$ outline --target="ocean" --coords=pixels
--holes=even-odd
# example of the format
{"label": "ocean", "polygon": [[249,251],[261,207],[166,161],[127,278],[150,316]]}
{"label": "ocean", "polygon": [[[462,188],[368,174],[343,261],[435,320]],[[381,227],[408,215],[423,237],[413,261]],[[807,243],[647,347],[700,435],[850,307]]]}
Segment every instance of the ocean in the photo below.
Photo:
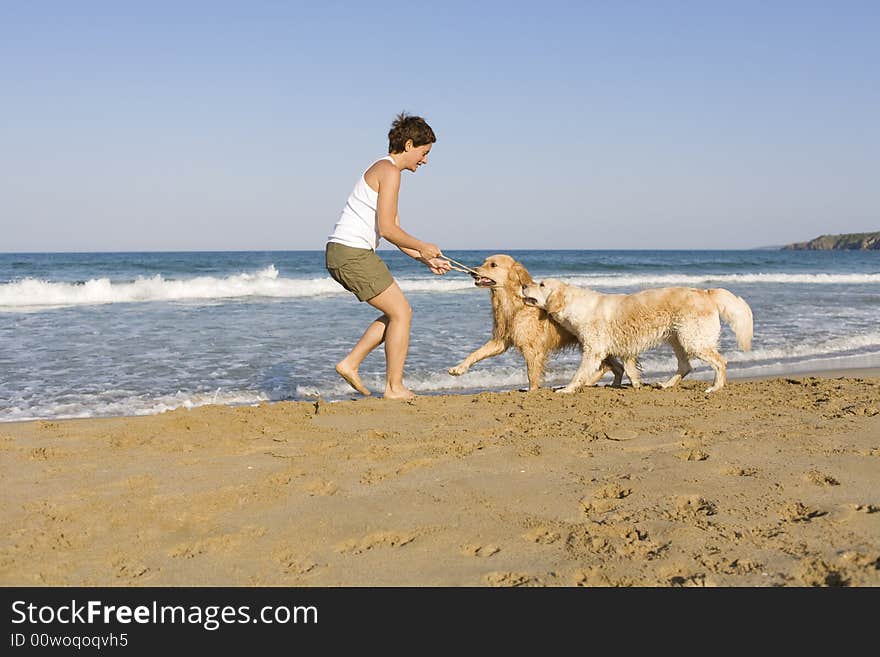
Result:
{"label": "ocean", "polygon": [[[323,269],[323,251],[0,254],[0,421],[154,414],[176,408],[212,404],[250,404],[278,400],[340,400],[357,396],[332,369],[379,313],[343,290]],[[814,252],[766,250],[718,251],[651,251],[530,250],[507,252],[525,265],[536,279],[554,277],[604,292],[619,293],[663,286],[723,287],[745,298],[754,310],[755,330],[752,352],[740,352],[728,326],[722,328],[721,351],[729,360],[729,378],[859,367],[880,367],[880,252],[842,251]],[[450,377],[445,371],[489,338],[491,331],[489,292],[475,287],[470,277],[453,271],[440,278],[396,250],[379,251],[410,300],[414,313],[405,384],[420,394],[447,394],[518,389],[526,385],[524,362],[515,350],[478,364],[464,377]],[[664,378],[676,369],[671,349],[661,345],[641,358],[646,382]],[[544,385],[564,385],[580,360],[573,352],[552,358]],[[384,389],[384,353],[380,347],[361,366],[362,379],[377,394]],[[454,259],[475,267],[492,251],[448,251]],[[694,378],[711,380],[711,370],[696,359]]]}

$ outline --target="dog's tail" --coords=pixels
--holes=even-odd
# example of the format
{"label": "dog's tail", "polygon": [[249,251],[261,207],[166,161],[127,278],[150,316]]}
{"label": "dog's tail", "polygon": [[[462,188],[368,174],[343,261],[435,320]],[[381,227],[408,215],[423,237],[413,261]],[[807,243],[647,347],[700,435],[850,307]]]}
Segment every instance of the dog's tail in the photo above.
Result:
{"label": "dog's tail", "polygon": [[730,325],[736,336],[740,349],[748,352],[751,348],[751,342],[753,335],[753,317],[751,309],[744,299],[722,288],[708,289],[709,295],[715,303],[722,319]]}

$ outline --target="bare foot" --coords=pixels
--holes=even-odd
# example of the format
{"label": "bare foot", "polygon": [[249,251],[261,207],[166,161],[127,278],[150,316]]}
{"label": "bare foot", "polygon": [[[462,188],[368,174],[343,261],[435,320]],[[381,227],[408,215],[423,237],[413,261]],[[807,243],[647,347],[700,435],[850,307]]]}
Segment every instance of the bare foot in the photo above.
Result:
{"label": "bare foot", "polygon": [[394,390],[387,387],[383,396],[384,399],[407,400],[415,399],[416,394],[406,388],[401,387],[401,388]]}
{"label": "bare foot", "polygon": [[371,391],[365,387],[360,378],[357,371],[347,368],[340,363],[335,366],[336,372],[353,388],[363,395],[367,396],[371,396]]}

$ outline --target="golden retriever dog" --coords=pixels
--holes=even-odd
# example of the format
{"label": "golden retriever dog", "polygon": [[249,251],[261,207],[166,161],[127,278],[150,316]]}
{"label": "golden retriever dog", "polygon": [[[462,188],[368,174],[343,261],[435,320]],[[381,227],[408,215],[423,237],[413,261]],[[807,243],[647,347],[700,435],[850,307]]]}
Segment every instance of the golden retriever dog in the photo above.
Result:
{"label": "golden retriever dog", "polygon": [[675,287],[650,289],[631,294],[605,294],[573,286],[554,279],[523,285],[524,303],[546,310],[551,317],[577,336],[583,351],[581,364],[571,382],[558,392],[570,393],[596,382],[603,373],[601,363],[610,356],[621,357],[627,375],[636,389],[640,386],[640,374],[637,360],[640,353],[665,342],[671,346],[678,360],[678,371],[661,386],[666,387],[674,386],[691,371],[690,358],[696,357],[708,363],[715,372],[713,384],[705,391],[709,394],[725,386],[727,362],[717,349],[720,335],[720,316],[734,330],[740,349],[750,350],[753,331],[753,316],[749,305],[741,298],[722,288],[702,289]]}
{"label": "golden retriever dog", "polygon": [[[475,271],[475,286],[489,288],[493,315],[493,330],[491,339],[466,357],[462,362],[447,371],[455,377],[466,373],[472,365],[484,359],[500,355],[512,346],[521,352],[526,362],[529,390],[539,389],[547,359],[554,353],[577,344],[577,337],[549,318],[546,312],[538,308],[524,305],[522,294],[522,287],[534,281],[524,266],[509,255],[500,254],[488,257]],[[596,381],[607,371],[614,371],[614,385],[619,386],[623,375],[623,367],[617,360],[610,358],[597,365],[601,372]]]}

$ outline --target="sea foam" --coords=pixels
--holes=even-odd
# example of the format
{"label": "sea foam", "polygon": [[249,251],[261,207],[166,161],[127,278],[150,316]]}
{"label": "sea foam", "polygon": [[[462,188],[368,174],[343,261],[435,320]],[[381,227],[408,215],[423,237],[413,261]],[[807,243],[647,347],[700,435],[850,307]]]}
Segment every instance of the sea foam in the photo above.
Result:
{"label": "sea foam", "polygon": [[[254,273],[241,273],[222,278],[205,276],[181,280],[168,280],[159,274],[149,277],[139,277],[133,281],[112,281],[107,278],[97,278],[78,283],[45,281],[32,278],[0,284],[0,308],[8,311],[73,306],[166,301],[208,301],[253,298],[296,298],[348,294],[343,288],[330,277],[293,279],[281,277],[273,264]],[[405,279],[399,282],[403,290],[414,292],[430,291],[445,292],[470,288],[474,286],[471,279],[443,280],[423,279]]]}
{"label": "sea foam", "polygon": [[[150,277],[139,277],[133,281],[114,281],[107,278],[95,278],[76,283],[47,281],[31,278],[0,284],[0,309],[8,312],[37,310],[57,307],[166,301],[211,301],[253,298],[306,298],[346,294],[342,287],[328,276],[317,278],[282,278],[274,265],[270,265],[253,273],[239,273],[224,277],[203,276],[179,280],[164,278],[160,273]],[[600,288],[678,286],[696,286],[709,287],[730,284],[794,284],[819,285],[842,284],[851,285],[880,284],[880,274],[752,274],[686,275],[669,275],[629,274],[617,276],[602,276],[586,275],[562,277],[565,282],[585,287]],[[401,278],[398,282],[405,292],[452,293],[475,289],[472,279],[451,273],[445,277]]]}

